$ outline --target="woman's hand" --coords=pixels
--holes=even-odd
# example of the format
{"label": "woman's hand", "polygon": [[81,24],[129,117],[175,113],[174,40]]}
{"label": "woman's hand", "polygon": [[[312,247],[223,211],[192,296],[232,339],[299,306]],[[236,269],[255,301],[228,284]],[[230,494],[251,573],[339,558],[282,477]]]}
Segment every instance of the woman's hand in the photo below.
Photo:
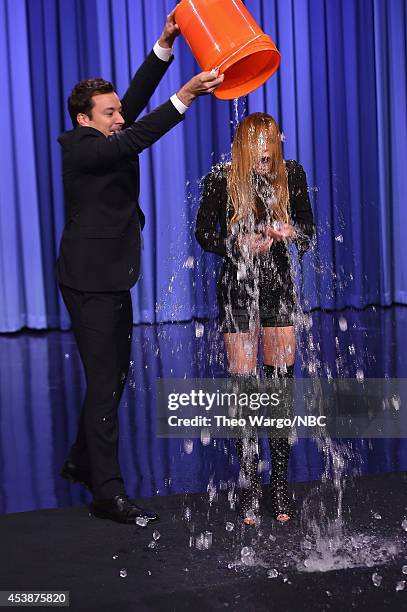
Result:
{"label": "woman's hand", "polygon": [[278,226],[265,225],[260,229],[266,237],[270,237],[279,242],[280,241],[289,240],[294,238],[296,234],[296,230],[291,224],[285,223],[279,223]]}
{"label": "woman's hand", "polygon": [[246,251],[253,255],[257,255],[265,253],[269,251],[273,243],[273,238],[260,233],[252,232],[241,235],[238,239],[238,247],[243,254]]}

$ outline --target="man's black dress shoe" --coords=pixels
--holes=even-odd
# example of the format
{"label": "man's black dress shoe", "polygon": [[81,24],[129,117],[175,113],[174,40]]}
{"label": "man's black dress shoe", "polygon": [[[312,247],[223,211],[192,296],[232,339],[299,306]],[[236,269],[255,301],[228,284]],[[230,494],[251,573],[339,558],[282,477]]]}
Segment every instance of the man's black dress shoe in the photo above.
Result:
{"label": "man's black dress shoe", "polygon": [[81,484],[85,486],[92,492],[91,476],[89,472],[79,467],[68,459],[65,462],[61,470],[60,475],[65,479],[73,483],[77,483]]}
{"label": "man's black dress shoe", "polygon": [[158,514],[144,509],[134,504],[126,495],[118,495],[111,499],[94,499],[91,505],[91,510],[94,516],[100,518],[109,519],[121,523],[132,524],[136,524],[138,519],[144,519],[148,521],[158,520]]}

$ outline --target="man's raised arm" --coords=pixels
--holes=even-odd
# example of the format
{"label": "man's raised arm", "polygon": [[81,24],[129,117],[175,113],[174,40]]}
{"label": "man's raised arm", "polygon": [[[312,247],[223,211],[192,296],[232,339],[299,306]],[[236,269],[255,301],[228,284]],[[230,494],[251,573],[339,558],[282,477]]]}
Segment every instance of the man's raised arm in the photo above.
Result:
{"label": "man's raised arm", "polygon": [[147,105],[162,78],[173,60],[173,51],[172,49],[175,38],[179,35],[180,31],[174,20],[175,8],[167,17],[164,29],[159,39],[154,46],[152,51],[147,57],[134,76],[128,89],[121,100],[122,108],[122,113],[125,120],[125,126],[127,127],[132,124]]}

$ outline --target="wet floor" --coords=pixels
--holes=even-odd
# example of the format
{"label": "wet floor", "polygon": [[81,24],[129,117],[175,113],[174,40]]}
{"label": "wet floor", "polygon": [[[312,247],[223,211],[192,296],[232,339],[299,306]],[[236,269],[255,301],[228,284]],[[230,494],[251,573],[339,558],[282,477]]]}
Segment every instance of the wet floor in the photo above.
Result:
{"label": "wet floor", "polygon": [[[357,610],[380,609],[400,611],[406,609],[407,546],[405,486],[406,473],[384,475],[380,474],[345,479],[342,520],[335,519],[337,504],[335,488],[328,483],[312,482],[291,484],[298,512],[289,524],[280,525],[268,514],[267,487],[263,488],[262,521],[255,528],[242,525],[231,508],[228,486],[218,487],[217,493],[187,494],[157,498],[144,502],[159,511],[160,522],[145,527],[121,525],[96,519],[89,515],[86,507],[68,508],[5,515],[0,522],[0,551],[5,562],[0,580],[3,589],[70,589],[72,606],[76,610],[191,610],[268,610],[272,609],[317,611],[353,609]],[[316,524],[304,522],[311,512],[320,517]]]}

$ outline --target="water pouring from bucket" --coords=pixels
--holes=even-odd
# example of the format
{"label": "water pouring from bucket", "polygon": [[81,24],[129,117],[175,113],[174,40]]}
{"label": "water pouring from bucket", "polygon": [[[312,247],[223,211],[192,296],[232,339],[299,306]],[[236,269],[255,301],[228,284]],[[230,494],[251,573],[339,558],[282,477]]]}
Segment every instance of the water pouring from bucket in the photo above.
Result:
{"label": "water pouring from bucket", "polygon": [[280,63],[280,54],[271,38],[265,34],[240,0],[181,0],[175,11],[175,19],[195,58],[203,70],[208,71],[216,69],[225,77],[223,83],[213,92],[217,98],[226,100],[240,97],[248,94],[266,82],[278,68]]}

